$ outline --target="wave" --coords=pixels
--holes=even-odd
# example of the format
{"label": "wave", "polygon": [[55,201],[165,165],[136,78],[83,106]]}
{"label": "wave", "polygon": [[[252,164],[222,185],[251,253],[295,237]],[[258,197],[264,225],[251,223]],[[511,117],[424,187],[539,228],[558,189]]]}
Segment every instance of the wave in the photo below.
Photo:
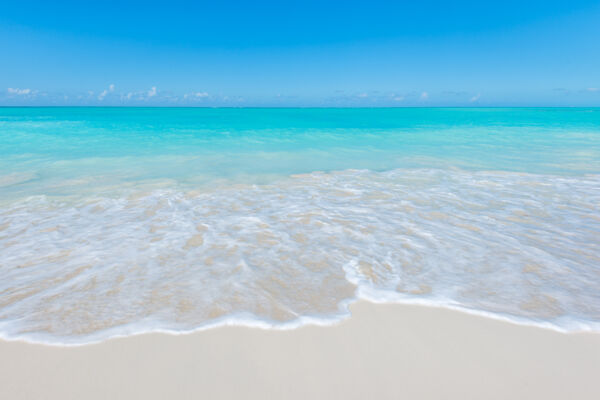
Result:
{"label": "wave", "polygon": [[115,198],[88,195],[73,199],[38,196],[2,205],[0,209],[0,243],[3,279],[0,283],[0,335],[4,338],[55,344],[84,344],[118,336],[154,331],[177,333],[230,324],[286,329],[306,324],[330,324],[349,316],[348,304],[359,299],[381,302],[403,302],[441,306],[564,331],[600,331],[600,214],[600,175],[569,177],[550,175],[427,169],[399,169],[385,172],[357,170],[299,175],[264,185],[233,184],[195,191],[167,186],[150,191],[130,189],[128,194]]}

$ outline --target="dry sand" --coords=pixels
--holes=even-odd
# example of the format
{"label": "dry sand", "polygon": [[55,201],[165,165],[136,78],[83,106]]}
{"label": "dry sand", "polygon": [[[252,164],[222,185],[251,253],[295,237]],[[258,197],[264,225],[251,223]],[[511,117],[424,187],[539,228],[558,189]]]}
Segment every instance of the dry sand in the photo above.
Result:
{"label": "dry sand", "polygon": [[99,344],[66,348],[14,342],[0,342],[0,399],[318,399],[600,399],[600,334],[563,334],[538,328],[526,327],[443,309],[401,305],[377,305],[361,302],[352,307],[353,317],[334,327],[307,327],[290,331],[275,331],[238,327],[225,327],[187,335],[150,334],[111,340]]}

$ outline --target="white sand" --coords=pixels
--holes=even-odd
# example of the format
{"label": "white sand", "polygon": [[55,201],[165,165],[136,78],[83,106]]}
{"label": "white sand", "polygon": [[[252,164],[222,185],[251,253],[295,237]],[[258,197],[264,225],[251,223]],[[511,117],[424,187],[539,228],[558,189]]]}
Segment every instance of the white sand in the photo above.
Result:
{"label": "white sand", "polygon": [[100,344],[69,348],[27,344],[18,342],[0,342],[0,399],[370,399],[600,399],[600,334],[564,334],[542,329],[520,326],[447,310],[415,306],[358,303],[352,307],[353,317],[335,327],[307,327],[290,331],[274,331],[237,327],[228,327],[180,336],[154,334],[111,340]]}

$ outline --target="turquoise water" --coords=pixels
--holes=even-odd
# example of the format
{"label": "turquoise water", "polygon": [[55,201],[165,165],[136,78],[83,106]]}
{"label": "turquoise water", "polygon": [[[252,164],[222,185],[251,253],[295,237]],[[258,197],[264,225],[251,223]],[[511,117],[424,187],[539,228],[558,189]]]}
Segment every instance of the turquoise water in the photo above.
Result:
{"label": "turquoise water", "polygon": [[150,331],[190,331],[228,322],[273,327],[292,327],[307,323],[332,323],[348,315],[347,304],[357,299],[433,304],[561,330],[599,330],[600,309],[600,109],[524,108],[293,109],[105,108],[0,108],[0,247],[3,276],[0,280],[0,331],[4,337],[56,343],[84,343],[114,336]]}
{"label": "turquoise water", "polygon": [[[397,168],[459,168],[467,170],[495,170],[537,173],[572,174],[597,173],[600,169],[600,109],[594,109],[209,109],[186,108],[5,108],[0,111],[0,165],[4,181],[19,183],[3,186],[8,195],[57,194],[72,194],[82,190],[101,190],[100,186],[171,178],[181,184],[205,184],[219,179],[264,183],[279,177],[316,171],[336,171],[350,169],[390,170]],[[84,181],[91,182],[92,187],[86,187]]]}

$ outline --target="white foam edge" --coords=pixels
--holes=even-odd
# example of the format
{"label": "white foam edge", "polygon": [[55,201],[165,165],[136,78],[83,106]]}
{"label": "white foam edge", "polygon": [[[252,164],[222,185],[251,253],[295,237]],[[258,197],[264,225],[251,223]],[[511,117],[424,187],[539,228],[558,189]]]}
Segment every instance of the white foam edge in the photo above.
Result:
{"label": "white foam edge", "polygon": [[297,329],[306,326],[314,326],[327,327],[337,325],[351,317],[350,305],[360,301],[366,301],[373,304],[391,304],[412,305],[449,310],[521,326],[525,326],[549,330],[563,334],[582,333],[600,333],[600,323],[592,321],[583,321],[568,317],[558,318],[562,322],[560,325],[547,321],[532,320],[527,318],[484,311],[468,308],[449,299],[433,298],[414,298],[395,292],[359,286],[355,297],[344,300],[339,303],[338,312],[329,316],[303,315],[291,321],[283,322],[278,322],[258,317],[250,313],[237,313],[208,321],[192,329],[168,329],[156,327],[163,321],[147,319],[96,332],[90,335],[78,337],[73,337],[74,341],[64,340],[48,340],[49,335],[45,334],[15,335],[9,335],[2,331],[2,326],[8,325],[10,321],[0,322],[0,339],[5,341],[47,345],[61,347],[76,347],[96,344],[110,340],[148,334],[186,335],[217,328],[228,327],[242,327],[268,330],[285,331]]}

